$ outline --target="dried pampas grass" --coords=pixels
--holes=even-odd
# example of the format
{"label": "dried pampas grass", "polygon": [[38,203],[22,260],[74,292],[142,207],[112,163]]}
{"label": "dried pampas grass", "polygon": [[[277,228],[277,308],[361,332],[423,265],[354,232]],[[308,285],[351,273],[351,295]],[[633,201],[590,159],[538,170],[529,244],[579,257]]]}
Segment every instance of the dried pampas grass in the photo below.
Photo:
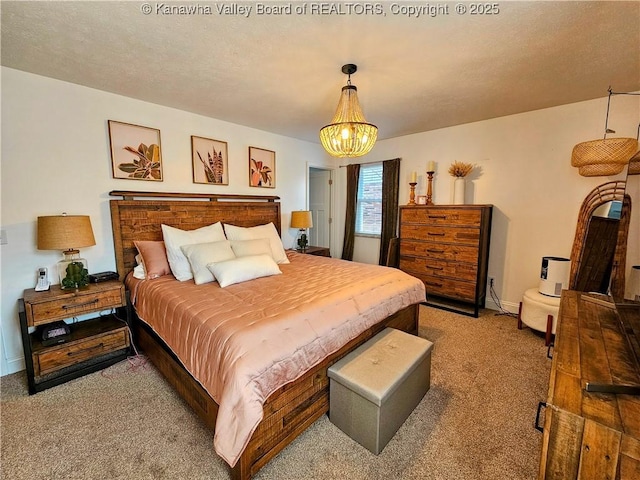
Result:
{"label": "dried pampas grass", "polygon": [[467,163],[456,161],[454,161],[450,166],[448,170],[449,174],[455,177],[466,177],[473,169],[475,165]]}

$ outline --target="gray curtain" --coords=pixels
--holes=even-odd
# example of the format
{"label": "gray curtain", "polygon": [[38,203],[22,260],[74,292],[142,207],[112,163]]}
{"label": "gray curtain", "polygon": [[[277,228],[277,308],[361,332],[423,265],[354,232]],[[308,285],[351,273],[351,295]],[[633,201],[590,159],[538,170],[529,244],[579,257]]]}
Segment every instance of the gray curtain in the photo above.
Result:
{"label": "gray curtain", "polygon": [[342,260],[352,260],[353,258],[355,235],[356,209],[358,184],[359,178],[360,164],[351,164],[347,166],[347,189],[344,238],[342,254]]}
{"label": "gray curtain", "polygon": [[[390,240],[396,236],[398,218],[400,158],[389,160],[383,162],[382,183],[382,206],[379,265],[387,265]],[[394,244],[397,249],[397,243]]]}

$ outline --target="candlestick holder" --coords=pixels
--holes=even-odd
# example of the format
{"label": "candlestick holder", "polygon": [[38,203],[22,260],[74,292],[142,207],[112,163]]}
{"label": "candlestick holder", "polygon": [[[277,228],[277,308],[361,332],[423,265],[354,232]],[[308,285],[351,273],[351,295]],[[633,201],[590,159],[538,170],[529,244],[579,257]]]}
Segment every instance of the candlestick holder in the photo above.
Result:
{"label": "candlestick holder", "polygon": [[408,205],[416,205],[415,198],[415,188],[417,184],[417,182],[411,182],[409,183],[410,187],[410,196],[409,200]]}
{"label": "candlestick holder", "polygon": [[433,205],[432,196],[432,183],[433,179],[434,171],[428,171],[427,174],[427,190],[426,205]]}

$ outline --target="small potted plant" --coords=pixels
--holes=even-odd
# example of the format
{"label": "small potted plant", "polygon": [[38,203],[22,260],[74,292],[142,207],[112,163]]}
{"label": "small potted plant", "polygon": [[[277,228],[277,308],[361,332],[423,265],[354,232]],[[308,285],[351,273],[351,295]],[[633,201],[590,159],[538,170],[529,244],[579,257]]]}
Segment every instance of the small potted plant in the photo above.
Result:
{"label": "small potted plant", "polygon": [[465,177],[470,174],[474,167],[474,165],[469,163],[454,161],[450,166],[448,170],[449,174],[455,178],[454,183],[454,189],[453,204],[465,204]]}

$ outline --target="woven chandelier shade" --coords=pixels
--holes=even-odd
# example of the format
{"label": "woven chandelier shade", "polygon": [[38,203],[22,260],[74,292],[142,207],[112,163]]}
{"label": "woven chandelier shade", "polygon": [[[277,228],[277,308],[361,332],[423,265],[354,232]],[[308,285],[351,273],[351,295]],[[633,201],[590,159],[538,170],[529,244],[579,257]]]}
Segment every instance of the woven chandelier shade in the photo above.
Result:
{"label": "woven chandelier shade", "polygon": [[311,228],[313,227],[312,215],[310,211],[292,211],[291,216],[290,228],[296,228],[300,229]]}
{"label": "woven chandelier shade", "polygon": [[46,216],[38,217],[37,224],[37,247],[41,250],[73,250],[84,247],[92,246],[96,244],[89,216],[71,215],[59,215],[55,216]]}
{"label": "woven chandelier shade", "polygon": [[573,148],[571,161],[571,165],[579,168],[579,174],[587,177],[616,175],[622,172],[631,158],[638,150],[638,141],[633,138],[622,138],[608,138],[595,140],[579,143]]}
{"label": "woven chandelier shade", "polygon": [[[358,101],[357,90],[350,82],[342,88],[341,95],[336,112],[330,124],[320,129],[320,140],[326,151],[332,156],[341,158],[362,156],[371,151],[377,139],[378,130],[376,126],[367,122]],[[350,75],[358,69],[354,64],[344,65],[342,71]]]}

